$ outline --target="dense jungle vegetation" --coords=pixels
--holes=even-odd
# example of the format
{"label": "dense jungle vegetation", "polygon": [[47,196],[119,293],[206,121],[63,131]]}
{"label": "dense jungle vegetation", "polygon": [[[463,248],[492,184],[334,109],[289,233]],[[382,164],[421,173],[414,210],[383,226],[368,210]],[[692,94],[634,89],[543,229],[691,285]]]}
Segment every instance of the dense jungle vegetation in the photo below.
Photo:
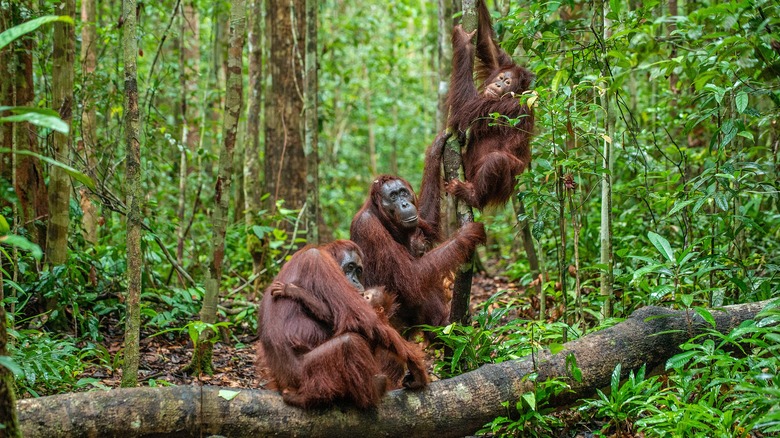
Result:
{"label": "dense jungle vegetation", "polygon": [[[260,296],[287,258],[301,245],[349,237],[349,226],[377,174],[398,174],[419,188],[426,148],[445,125],[442,102],[449,79],[452,20],[459,21],[460,1],[367,1],[139,0],[0,0],[0,285],[7,335],[0,362],[19,399],[119,386],[181,384],[150,373],[136,343],[181,343],[190,353],[215,344],[231,346],[231,355],[251,357]],[[479,249],[471,323],[432,328],[439,340],[427,349],[434,375],[441,379],[550,348],[618,323],[641,307],[654,305],[686,310],[709,322],[713,307],[769,300],[766,310],[730,333],[691,338],[660,372],[615,369],[611,386],[561,413],[545,402],[567,388],[565,380],[544,381],[481,431],[499,436],[568,436],[585,429],[596,436],[775,436],[780,430],[780,162],[780,5],[773,0],[526,1],[488,1],[501,46],[536,76],[531,92],[522,97],[536,112],[531,168],[518,177],[516,196],[504,207],[474,212],[487,228],[488,244]],[[450,198],[443,198],[450,233],[457,227]],[[496,123],[514,123],[496,113]]]}

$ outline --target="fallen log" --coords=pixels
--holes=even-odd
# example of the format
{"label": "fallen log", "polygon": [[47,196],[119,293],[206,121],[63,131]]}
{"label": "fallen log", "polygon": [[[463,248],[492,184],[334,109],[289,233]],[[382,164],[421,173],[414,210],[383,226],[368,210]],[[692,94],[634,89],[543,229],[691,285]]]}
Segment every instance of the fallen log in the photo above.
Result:
{"label": "fallen log", "polygon": [[[486,365],[474,371],[449,379],[433,382],[423,391],[398,390],[390,392],[376,410],[362,411],[342,406],[321,410],[305,411],[285,405],[278,393],[267,390],[190,386],[120,389],[69,394],[21,400],[18,404],[20,422],[25,437],[183,437],[220,435],[228,437],[292,436],[303,437],[351,437],[358,431],[364,436],[458,437],[471,434],[496,417],[507,413],[501,403],[507,401],[513,406],[523,393],[534,388],[526,378],[532,372],[538,373],[538,381],[552,377],[565,379],[571,386],[571,390],[552,401],[558,406],[593,394],[595,390],[609,385],[611,373],[619,362],[625,374],[646,364],[648,369],[660,365],[679,351],[678,346],[711,326],[692,311],[674,311],[659,307],[646,307],[638,310],[622,323],[564,344],[564,350],[554,355],[546,351],[515,361]],[[712,311],[718,332],[726,333],[746,320],[753,319],[767,302],[733,305]],[[571,378],[566,359],[573,354],[583,377],[579,382]],[[220,391],[239,391],[233,399]]]}

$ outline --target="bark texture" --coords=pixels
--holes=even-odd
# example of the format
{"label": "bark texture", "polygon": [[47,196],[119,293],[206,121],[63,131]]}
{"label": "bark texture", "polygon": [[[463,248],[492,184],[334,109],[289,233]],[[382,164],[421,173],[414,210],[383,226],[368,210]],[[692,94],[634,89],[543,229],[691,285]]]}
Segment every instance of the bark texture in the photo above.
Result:
{"label": "bark texture", "polygon": [[[225,248],[225,238],[228,220],[233,172],[233,157],[243,99],[242,68],[242,55],[246,25],[245,0],[232,0],[231,5],[231,15],[226,80],[227,89],[223,123],[223,136],[224,142],[219,159],[219,167],[215,191],[215,206],[212,212],[212,252],[209,263],[208,277],[204,283],[205,293],[200,318],[203,322],[211,324],[215,323]],[[211,357],[213,344],[209,341],[212,331],[208,330],[201,334],[198,345],[189,368],[195,374],[212,372]]]}
{"label": "bark texture", "polygon": [[[82,33],[81,58],[84,89],[82,101],[81,126],[81,133],[82,139],[79,150],[84,157],[87,164],[86,174],[96,180],[96,148],[98,143],[97,134],[96,105],[94,98],[94,75],[96,67],[97,51],[96,8],[95,0],[82,0],[81,7]],[[83,213],[82,220],[82,227],[85,240],[93,245],[97,245],[98,235],[98,214],[96,206],[89,197],[89,190],[82,186],[79,190],[81,208]]]}
{"label": "bark texture", "polygon": [[[73,108],[75,46],[75,31],[73,23],[55,22],[52,61],[52,104],[62,120],[70,126],[72,121]],[[71,188],[71,181],[65,170],[58,166],[52,166],[50,170],[49,197],[49,206],[50,218],[47,233],[47,246],[46,250],[47,260],[52,266],[62,265],[66,262],[68,254],[69,203]],[[71,135],[54,132],[52,146],[53,158],[62,163],[70,165]],[[57,5],[58,14],[75,18],[75,0],[64,0]]]}
{"label": "bark texture", "polygon": [[[552,402],[561,406],[594,393],[596,389],[608,386],[613,368],[621,362],[624,375],[646,363],[649,369],[662,364],[679,351],[678,346],[692,336],[704,332],[709,326],[693,313],[646,306],[621,323],[565,344],[563,352],[553,355],[546,351],[519,360],[484,366],[475,371],[450,379],[434,382],[422,391],[397,390],[388,393],[376,410],[360,411],[345,407],[307,412],[285,405],[278,393],[264,390],[187,386],[160,388],[143,388],[62,395],[19,401],[20,422],[26,437],[181,437],[217,434],[233,437],[277,436],[320,437],[353,437],[358,430],[364,436],[460,437],[471,434],[496,417],[507,413],[501,403],[508,400],[512,406],[533,385],[525,377],[536,370],[540,381],[552,377],[566,379],[573,389]],[[719,332],[726,333],[746,320],[754,318],[767,302],[758,302],[726,307],[721,311],[712,311]],[[577,382],[570,378],[567,363],[569,355],[574,356],[582,373],[582,382]],[[220,396],[220,390],[239,392],[231,401]]]}
{"label": "bark texture", "polygon": [[141,225],[141,198],[143,194],[141,189],[140,133],[137,76],[136,0],[124,0],[122,13],[124,17],[123,32],[124,63],[125,135],[127,192],[126,196],[127,214],[127,274],[128,282],[126,298],[126,323],[124,343],[124,359],[122,381],[122,387],[133,387],[137,385],[137,375],[139,364],[140,300],[142,281]]}
{"label": "bark texture", "polygon": [[[19,426],[16,404],[14,377],[11,371],[7,368],[0,366],[0,424],[4,425],[4,429],[0,429],[0,437],[5,438],[22,438],[22,432]],[[0,304],[0,356],[8,356],[8,335],[6,325],[6,313],[4,304]],[[2,281],[2,276],[0,276],[0,301],[4,298],[3,293]]]}
{"label": "bark texture", "polygon": [[[13,160],[15,167],[14,189],[19,200],[19,209],[21,224],[30,234],[31,240],[40,245],[42,250],[46,251],[46,221],[49,211],[47,189],[44,180],[43,166],[37,157],[25,155],[14,155]],[[10,106],[35,107],[35,101],[33,77],[33,56],[36,38],[34,33],[22,36],[4,51],[8,53],[9,65],[14,67],[13,75],[9,76],[15,99]],[[13,145],[16,150],[39,153],[37,131],[33,125],[28,123],[5,124],[13,133]],[[24,0],[10,6],[15,24],[21,24],[32,11],[31,0]]]}
{"label": "bark texture", "polygon": [[[453,295],[450,314],[450,321],[468,325],[470,321],[470,304],[474,259],[472,254],[471,260],[462,266],[460,270],[456,273],[453,285]],[[447,141],[443,155],[443,169],[445,183],[455,179],[465,180],[462,170],[462,156],[461,152],[464,145],[458,135],[453,135]],[[462,24],[465,31],[470,32],[477,28],[477,18],[474,0],[463,0],[462,5],[463,9]],[[462,227],[465,223],[474,222],[474,216],[471,208],[456,199],[454,202],[458,226]]]}
{"label": "bark texture", "polygon": [[192,171],[191,159],[196,156],[200,143],[199,120],[199,108],[197,104],[198,83],[200,66],[200,43],[199,12],[192,1],[186,1],[183,5],[181,32],[180,57],[180,66],[182,73],[180,79],[180,85],[182,92],[179,109],[181,117],[181,142],[185,147],[180,151],[179,180],[179,200],[177,210],[178,222],[176,259],[179,265],[184,265],[184,247],[186,236],[189,226],[185,219],[185,210],[187,197],[188,177]]}
{"label": "bark texture", "polygon": [[318,23],[317,17],[318,0],[305,0],[305,70],[304,93],[304,150],[307,164],[306,185],[307,198],[306,225],[308,244],[319,245],[320,239],[318,224],[319,208],[319,176],[318,169],[319,161],[318,132],[317,63],[317,45]]}
{"label": "bark texture", "polygon": [[[268,45],[269,53],[268,73],[272,79],[265,102],[265,192],[270,193],[268,209],[274,212],[276,200],[284,200],[286,209],[301,209],[306,199],[306,184],[307,166],[303,143],[303,82],[305,43],[305,29],[304,0],[283,1],[279,0],[267,0],[266,4]],[[289,225],[288,232],[292,231],[293,227]]]}
{"label": "bark texture", "polygon": [[257,182],[262,181],[260,168],[261,146],[260,130],[263,92],[263,31],[264,15],[263,0],[250,0],[249,5],[248,47],[249,93],[247,111],[247,140],[244,151],[244,194],[245,204],[244,208],[247,239],[247,248],[253,260],[253,274],[255,278],[253,290],[253,294],[258,294],[261,283],[261,273],[266,266],[264,244],[253,231],[254,225],[259,225],[258,214],[262,208],[263,186]]}

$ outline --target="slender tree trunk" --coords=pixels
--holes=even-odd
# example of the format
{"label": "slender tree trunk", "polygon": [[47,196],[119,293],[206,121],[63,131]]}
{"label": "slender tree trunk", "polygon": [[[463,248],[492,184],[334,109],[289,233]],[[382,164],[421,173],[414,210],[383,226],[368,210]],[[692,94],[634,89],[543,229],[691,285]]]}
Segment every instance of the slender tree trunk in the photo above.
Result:
{"label": "slender tree trunk", "polygon": [[141,187],[140,136],[137,75],[136,0],[123,0],[123,39],[124,73],[126,171],[127,185],[126,205],[128,209],[127,218],[127,269],[128,285],[126,297],[126,324],[122,381],[122,387],[133,387],[137,385],[137,377],[139,362],[140,304],[142,264],[141,243],[141,199],[143,195]]}
{"label": "slender tree trunk", "polygon": [[[456,274],[453,285],[453,296],[450,313],[450,321],[467,325],[470,321],[470,308],[471,288],[474,265],[474,254],[472,254],[471,260],[465,263]],[[446,143],[443,159],[444,179],[449,182],[463,173],[461,152],[463,145],[457,135],[452,135]],[[464,30],[471,32],[477,28],[477,17],[474,0],[465,0],[461,3],[463,8],[462,23]],[[455,200],[455,208],[459,226],[469,222],[473,222],[473,210],[464,203]]]}
{"label": "slender tree trunk", "polygon": [[178,222],[176,259],[178,264],[183,266],[183,254],[186,237],[187,224],[185,213],[187,196],[188,178],[192,171],[191,159],[195,156],[200,145],[199,118],[199,106],[193,96],[197,96],[200,61],[200,38],[199,13],[192,0],[183,2],[181,34],[180,66],[181,70],[180,84],[182,91],[180,107],[180,113],[182,118],[181,129],[181,142],[185,148],[181,150],[179,161],[179,201],[177,211]]}
{"label": "slender tree trunk", "polygon": [[[87,167],[87,174],[94,179],[97,173],[95,168],[96,164],[97,131],[95,102],[93,98],[94,88],[94,75],[96,67],[97,49],[96,14],[95,0],[82,0],[81,9],[82,30],[81,35],[81,57],[83,81],[84,85],[82,103],[81,129],[82,141],[79,148],[83,153]],[[83,213],[82,220],[82,227],[85,240],[93,245],[97,245],[98,235],[98,215],[97,208],[89,197],[89,192],[86,187],[81,187],[79,191],[81,208]]]}
{"label": "slender tree trunk", "polygon": [[247,248],[253,260],[253,274],[255,278],[253,296],[257,294],[262,283],[261,273],[266,266],[264,243],[253,231],[253,227],[258,224],[258,215],[262,207],[263,186],[259,183],[261,179],[260,162],[261,148],[260,129],[263,93],[263,41],[264,19],[263,0],[250,0],[249,9],[249,22],[248,39],[249,53],[248,57],[249,67],[249,95],[247,109],[247,140],[244,152],[244,180],[245,218],[247,242]]}
{"label": "slender tree trunk", "polygon": [[[45,251],[46,243],[46,222],[49,206],[41,161],[33,156],[15,155],[12,159],[15,165],[14,187],[19,201],[20,224],[29,232],[31,240],[41,246]],[[15,66],[9,85],[13,87],[13,106],[36,106],[35,102],[33,76],[33,54],[35,46],[35,34],[28,34],[15,41],[12,46],[5,49],[9,55],[10,66]],[[13,144],[15,150],[38,153],[37,132],[33,125],[26,123],[7,124],[13,133]],[[14,16],[14,26],[23,23],[32,13],[32,5],[30,0],[24,0],[10,7]]]}
{"label": "slender tree trunk", "polygon": [[[0,437],[5,438],[21,438],[22,435],[18,420],[16,404],[14,377],[11,371],[4,366],[0,366],[0,422],[4,427],[0,432]],[[4,301],[3,275],[0,270],[0,356],[9,356],[7,346],[8,342],[7,321]],[[0,254],[0,267],[2,264],[3,255]]]}
{"label": "slender tree trunk", "polygon": [[[277,200],[284,200],[286,208],[295,209],[303,209],[306,198],[306,185],[307,165],[302,136],[304,49],[305,24],[304,9],[304,0],[267,0],[266,6],[269,55],[268,71],[271,83],[265,103],[265,182],[266,192],[270,194],[268,209],[274,212]],[[292,232],[296,226],[289,225],[288,232]]]}
{"label": "slender tree trunk", "polygon": [[372,178],[378,175],[377,155],[376,146],[375,123],[372,111],[372,92],[371,75],[366,65],[363,66],[363,74],[367,82],[364,94],[366,117],[366,126],[368,137],[368,156],[369,170]]}
{"label": "slender tree trunk", "polygon": [[612,222],[611,212],[612,202],[612,177],[613,165],[612,161],[613,147],[614,117],[610,103],[610,94],[609,90],[610,82],[610,73],[608,63],[606,40],[610,34],[608,19],[606,17],[610,9],[606,2],[599,0],[595,11],[597,22],[595,28],[598,33],[597,37],[601,42],[602,87],[606,90],[601,97],[601,105],[605,114],[604,121],[605,133],[603,141],[603,166],[604,172],[602,178],[601,205],[600,250],[600,262],[603,266],[600,281],[601,296],[603,301],[602,308],[602,315],[606,318],[612,316],[613,298]]}
{"label": "slender tree trunk", "polygon": [[[524,250],[528,259],[530,271],[533,279],[537,279],[540,271],[539,261],[534,244],[530,223],[527,217],[527,212],[525,208],[524,201],[521,199],[513,198],[513,204],[516,216],[517,217],[522,217],[523,219],[518,222],[520,236]],[[537,292],[541,292],[541,282],[537,291]]]}
{"label": "slender tree trunk", "polygon": [[[55,22],[52,61],[52,106],[59,114],[61,119],[71,126],[73,112],[74,69],[75,53],[75,32],[74,25],[63,22]],[[50,218],[47,236],[47,262],[53,266],[62,265],[67,261],[68,251],[69,204],[71,188],[70,176],[60,167],[52,166],[50,170],[49,201]],[[53,132],[53,159],[70,165],[71,135]],[[62,0],[57,8],[58,14],[75,18],[75,0]]]}
{"label": "slender tree trunk", "polygon": [[[227,227],[231,193],[231,184],[233,176],[233,155],[243,100],[242,65],[242,56],[246,26],[245,0],[231,0],[229,40],[226,77],[226,96],[223,123],[223,136],[224,144],[219,157],[219,167],[215,190],[215,205],[212,211],[212,252],[209,263],[208,276],[205,282],[205,293],[200,318],[205,323],[213,325],[216,321],[216,314],[225,248],[225,236]],[[206,373],[210,375],[213,371],[211,360],[213,343],[209,341],[214,333],[207,329],[199,337],[189,369],[194,374]]]}
{"label": "slender tree trunk", "polygon": [[455,10],[454,5],[452,0],[438,0],[438,57],[437,55],[438,75],[436,125],[437,132],[446,128],[448,114],[446,112],[446,102],[449,89],[449,83],[452,67],[452,50],[451,37],[453,25],[453,17]]}
{"label": "slender tree trunk", "polygon": [[[0,51],[0,106],[6,106],[10,107],[15,106],[13,94],[13,79],[15,75],[15,71],[12,52],[13,44]],[[0,124],[0,146],[7,149],[11,149],[13,144],[13,124],[9,123]],[[11,160],[12,154],[6,153],[0,153],[0,177],[8,181],[12,180],[11,169],[12,171]],[[0,9],[0,33],[13,26],[11,8],[4,7]],[[0,201],[0,207],[5,207],[10,205],[10,201],[3,197]]]}
{"label": "slender tree trunk", "polygon": [[[437,58],[438,72],[436,125],[436,131],[439,132],[447,128],[447,122],[446,103],[452,67],[452,50],[451,37],[453,25],[453,15],[458,9],[452,0],[438,0],[438,54]],[[443,208],[441,229],[444,235],[450,236],[458,228],[455,205],[453,196],[443,197]]]}
{"label": "slender tree trunk", "polygon": [[[669,0],[668,6],[669,10],[670,20],[667,26],[667,37],[672,38],[672,34],[676,29],[676,21],[679,10],[677,0]],[[680,94],[677,88],[677,83],[679,79],[678,75],[673,70],[669,76],[669,83],[670,89],[674,95]],[[677,57],[677,46],[672,43],[669,58],[672,59]],[[677,98],[671,98],[670,110],[675,111]]]}
{"label": "slender tree trunk", "polygon": [[318,222],[320,209],[319,204],[319,174],[318,170],[319,162],[318,133],[317,65],[318,61],[317,53],[318,17],[317,11],[318,5],[318,0],[305,0],[305,49],[304,102],[304,152],[306,156],[307,174],[306,178],[307,184],[306,217],[307,243],[316,245],[320,244],[320,238]]}
{"label": "slender tree trunk", "polygon": [[[234,176],[235,180],[231,185],[233,193],[230,195],[233,199],[233,214],[229,221],[230,224],[236,224],[243,221],[244,217],[245,202],[243,163],[246,146],[246,120],[240,120],[237,128],[235,148],[233,154],[233,162]],[[242,106],[245,98],[242,93]]]}

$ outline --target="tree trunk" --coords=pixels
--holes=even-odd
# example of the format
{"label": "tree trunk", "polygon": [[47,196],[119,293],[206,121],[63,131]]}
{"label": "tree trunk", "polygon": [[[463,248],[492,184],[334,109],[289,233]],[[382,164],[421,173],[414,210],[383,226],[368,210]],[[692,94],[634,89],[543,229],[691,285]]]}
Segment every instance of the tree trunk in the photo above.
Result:
{"label": "tree trunk", "polygon": [[[470,306],[471,290],[474,262],[474,254],[472,254],[470,261],[466,262],[456,274],[453,285],[453,295],[450,313],[450,321],[466,325],[470,323]],[[448,182],[456,178],[465,179],[462,175],[462,157],[461,152],[463,145],[458,135],[453,135],[447,141],[443,156],[444,181]],[[477,27],[477,18],[474,0],[464,0],[462,4],[463,9],[462,24],[466,32],[474,31]],[[469,222],[473,222],[473,210],[464,203],[455,200],[454,202],[457,220],[460,227]]]}
{"label": "tree trunk", "polygon": [[247,249],[253,260],[253,275],[255,276],[253,296],[257,294],[262,283],[261,278],[261,273],[266,266],[264,243],[253,231],[253,227],[258,224],[258,215],[262,208],[263,187],[258,183],[261,179],[260,164],[260,131],[263,91],[263,30],[264,26],[263,13],[263,0],[250,0],[249,9],[248,51],[249,73],[249,95],[247,109],[247,140],[244,152],[244,175],[245,221],[246,227]]}
{"label": "tree trunk", "polygon": [[[235,437],[275,436],[318,437],[353,437],[358,430],[364,436],[460,437],[470,435],[495,418],[507,414],[506,401],[512,407],[525,392],[532,391],[534,384],[528,377],[531,373],[538,373],[537,383],[553,377],[565,380],[572,388],[549,403],[560,407],[593,394],[595,390],[609,386],[612,372],[619,362],[624,376],[645,364],[649,370],[664,363],[679,350],[678,345],[712,327],[693,312],[670,310],[658,307],[647,307],[637,311],[622,323],[563,345],[563,351],[554,355],[547,350],[523,359],[488,365],[454,378],[432,382],[426,389],[418,391],[398,390],[389,393],[376,410],[361,411],[341,406],[332,409],[305,411],[285,405],[278,393],[265,390],[188,386],[149,388],[70,394],[19,401],[20,423],[27,438],[46,437],[177,437],[219,435]],[[717,331],[725,334],[744,321],[754,318],[767,302],[726,306],[722,311],[712,311]],[[570,377],[572,355],[582,374],[581,382]]]}
{"label": "tree trunk", "polygon": [[[83,155],[87,164],[87,175],[96,180],[97,173],[95,168],[96,164],[97,131],[95,102],[93,98],[94,90],[94,75],[96,67],[97,51],[96,11],[95,0],[82,0],[81,9],[82,30],[81,57],[83,81],[85,85],[83,92],[81,124],[81,131],[82,141],[79,148]],[[96,246],[98,238],[98,214],[97,209],[89,196],[89,192],[86,187],[81,187],[79,191],[81,208],[83,213],[82,220],[82,227],[85,241]]]}
{"label": "tree trunk", "polygon": [[[201,321],[208,324],[215,324],[225,247],[225,238],[228,220],[233,172],[233,155],[243,100],[242,65],[242,56],[246,26],[245,0],[231,0],[229,43],[227,62],[226,83],[227,87],[223,123],[223,132],[224,146],[220,152],[218,174],[215,189],[215,205],[212,211],[211,221],[212,225],[212,252],[209,263],[208,276],[204,283],[205,291],[200,317]],[[210,329],[201,333],[194,351],[192,361],[188,367],[189,371],[196,375],[202,372],[209,374],[213,372],[211,361],[213,343],[209,341],[213,333]]]}
{"label": "tree trunk", "polygon": [[142,220],[141,199],[143,195],[141,185],[140,136],[137,77],[137,63],[136,0],[124,0],[122,14],[124,18],[122,35],[124,64],[125,134],[127,191],[126,195],[127,215],[127,272],[128,284],[126,298],[126,322],[122,387],[133,387],[137,385],[137,376],[139,363],[140,313],[140,300],[142,281],[141,224]]}
{"label": "tree trunk", "polygon": [[318,133],[317,65],[318,61],[317,52],[318,16],[317,12],[318,0],[305,0],[305,48],[304,117],[304,152],[306,156],[307,174],[306,178],[307,184],[306,188],[307,196],[306,203],[307,207],[306,216],[307,243],[316,245],[320,244],[319,226],[319,174],[318,170],[319,162]]}
{"label": "tree trunk", "polygon": [[449,83],[452,67],[452,50],[451,37],[453,25],[453,17],[455,10],[452,0],[438,0],[438,55],[437,59],[438,71],[438,85],[436,121],[436,131],[439,132],[446,128],[448,114],[446,112],[446,102],[449,89]]}
{"label": "tree trunk", "polygon": [[[513,200],[513,205],[516,216],[524,216],[523,220],[519,221],[518,225],[520,229],[519,231],[523,247],[527,256],[532,277],[533,279],[537,279],[540,272],[539,259],[538,259],[531,230],[530,222],[525,217],[527,214],[523,200],[515,197]],[[539,293],[541,290],[541,281],[538,288]]]}
{"label": "tree trunk", "polygon": [[[268,209],[274,212],[277,200],[284,200],[286,209],[302,209],[306,199],[306,186],[307,164],[303,146],[302,127],[303,102],[302,91],[304,64],[304,39],[305,31],[304,0],[281,1],[277,0],[267,0],[266,6],[269,55],[268,71],[271,83],[265,103],[265,191],[270,194]],[[294,226],[288,226],[288,232],[292,232]]]}
{"label": "tree trunk", "polygon": [[[438,72],[436,125],[436,131],[439,132],[447,128],[446,100],[449,89],[449,83],[452,67],[452,50],[451,37],[453,25],[453,16],[457,8],[452,0],[438,0],[438,54],[437,58]],[[442,216],[443,223],[439,226],[444,235],[448,236],[455,232],[457,225],[456,211],[453,197],[448,196],[442,198]]]}
{"label": "tree trunk", "polygon": [[603,302],[602,307],[602,317],[607,318],[612,316],[613,300],[613,269],[612,246],[612,219],[611,214],[612,202],[613,146],[614,116],[610,107],[609,90],[610,84],[606,40],[609,36],[609,25],[606,17],[610,9],[606,2],[600,0],[595,12],[598,20],[596,27],[597,37],[601,44],[601,65],[602,85],[605,89],[601,99],[601,104],[605,114],[604,121],[605,134],[603,141],[603,166],[604,172],[602,178],[601,207],[600,248],[600,262],[603,266],[600,278],[600,291]]}
{"label": "tree trunk", "polygon": [[375,123],[371,105],[372,97],[372,92],[371,75],[367,65],[363,65],[363,75],[366,79],[366,89],[363,90],[364,94],[366,117],[366,128],[368,136],[367,148],[370,177],[373,179],[379,174],[378,172],[375,129],[374,127]]}
{"label": "tree trunk", "polygon": [[[15,74],[12,50],[13,45],[11,45],[0,51],[0,106],[6,106],[10,107],[15,106],[13,91],[13,79]],[[10,181],[12,180],[12,154],[8,153],[0,153],[0,178]],[[4,123],[0,125],[0,146],[7,149],[12,149],[13,141],[13,124],[9,123]],[[0,33],[13,26],[11,8],[0,8]],[[10,201],[4,197],[0,201],[0,208],[10,206]]]}
{"label": "tree trunk", "polygon": [[[74,68],[75,52],[75,31],[73,23],[55,22],[52,61],[52,106],[70,127],[73,113]],[[71,182],[67,173],[60,166],[51,166],[50,171],[50,179],[48,196],[50,217],[47,233],[46,257],[48,263],[53,266],[62,265],[67,261],[68,251],[69,204],[71,188]],[[53,158],[62,163],[70,165],[71,135],[54,132],[52,146]],[[65,0],[60,2],[57,8],[58,14],[75,18],[75,0]]]}
{"label": "tree trunk", "polygon": [[[30,239],[46,250],[46,222],[49,210],[46,185],[44,181],[43,168],[39,159],[28,155],[14,155],[12,160],[15,164],[14,188],[19,201],[19,219],[21,224],[29,233]],[[14,98],[13,106],[35,107],[33,75],[33,56],[35,45],[35,34],[31,33],[21,37],[5,50],[9,55],[10,65],[16,68],[10,77],[15,79],[8,85],[15,87],[12,91]],[[32,124],[26,123],[6,124],[13,131],[13,145],[15,150],[38,153],[37,131]],[[14,24],[18,25],[25,21],[32,11],[31,0],[24,0],[10,7],[14,18]]]}
{"label": "tree trunk", "polygon": [[[5,438],[22,438],[22,432],[19,426],[16,401],[14,377],[11,371],[4,366],[0,366],[0,422],[5,428],[0,430],[0,437]],[[7,321],[4,301],[3,278],[3,274],[0,272],[0,356],[8,357],[8,351],[7,346],[8,342]],[[0,255],[0,265],[2,265],[2,255]]]}
{"label": "tree trunk", "polygon": [[180,65],[181,71],[180,84],[182,91],[180,107],[181,119],[181,142],[184,148],[180,153],[179,176],[179,202],[177,210],[178,222],[176,260],[179,265],[183,265],[183,255],[188,225],[185,216],[185,211],[187,196],[187,180],[192,171],[191,159],[196,156],[200,143],[199,122],[198,118],[199,106],[193,96],[197,96],[200,62],[200,38],[199,13],[193,1],[185,1],[183,5],[180,52]]}

